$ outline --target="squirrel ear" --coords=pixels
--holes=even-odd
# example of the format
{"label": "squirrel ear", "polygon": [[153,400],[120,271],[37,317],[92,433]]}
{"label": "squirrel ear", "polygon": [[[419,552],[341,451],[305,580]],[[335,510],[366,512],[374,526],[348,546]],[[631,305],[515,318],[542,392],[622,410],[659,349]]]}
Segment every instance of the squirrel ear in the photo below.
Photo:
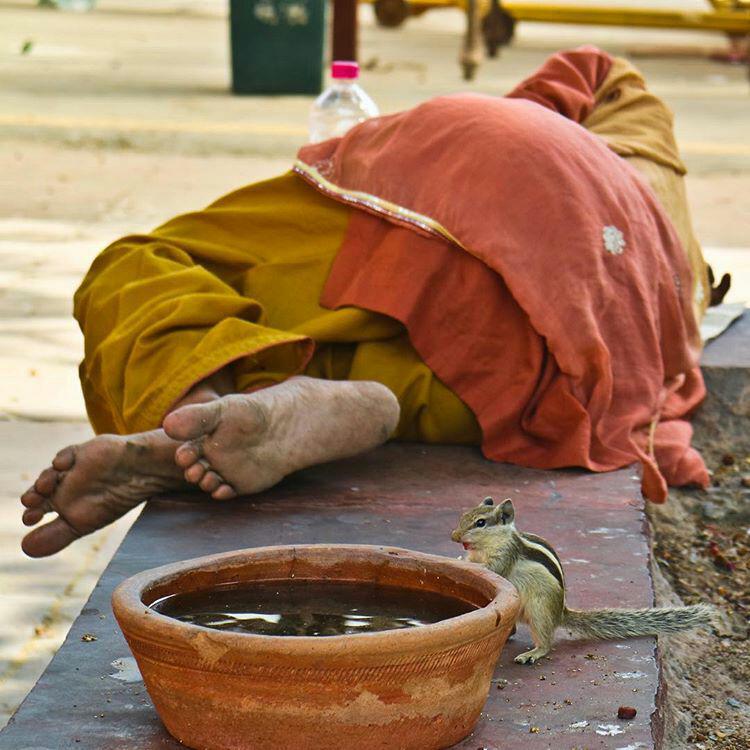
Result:
{"label": "squirrel ear", "polygon": [[494,501],[492,497],[487,497],[482,501],[482,505],[487,506],[492,506],[494,505]]}
{"label": "squirrel ear", "polygon": [[499,508],[500,514],[500,520],[502,524],[506,525],[514,522],[515,513],[513,503],[511,499],[506,499]]}

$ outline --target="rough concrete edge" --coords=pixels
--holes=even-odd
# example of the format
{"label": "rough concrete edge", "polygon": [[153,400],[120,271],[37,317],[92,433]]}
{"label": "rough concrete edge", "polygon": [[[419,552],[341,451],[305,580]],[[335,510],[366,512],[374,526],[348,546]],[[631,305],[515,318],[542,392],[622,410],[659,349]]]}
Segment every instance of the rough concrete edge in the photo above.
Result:
{"label": "rough concrete edge", "polygon": [[[656,706],[651,718],[652,724],[652,734],[655,750],[678,750],[686,747],[691,727],[690,718],[685,716],[684,712],[679,710],[671,699],[669,686],[671,670],[669,659],[670,655],[669,636],[662,636],[657,639],[655,654],[658,672],[657,692],[655,698]],[[684,606],[684,602],[674,590],[661,571],[653,553],[653,526],[647,518],[650,550],[649,566],[656,606]]]}
{"label": "rough concrete edge", "polygon": [[[658,672],[657,691],[655,697],[655,709],[651,716],[652,737],[655,750],[684,750],[689,747],[688,740],[692,730],[692,718],[690,712],[679,708],[672,692],[672,687],[676,685],[678,694],[681,683],[684,679],[678,674],[682,661],[680,651],[689,648],[689,642],[697,636],[691,630],[687,632],[658,636],[654,652]],[[649,545],[649,570],[655,607],[685,607],[685,603],[664,574],[659,566],[654,550],[656,535],[652,513],[658,513],[664,506],[648,505],[644,508],[644,529]],[[667,502],[684,515],[685,512],[677,497],[670,496]]]}
{"label": "rough concrete edge", "polygon": [[[736,441],[736,435],[742,435],[749,415],[738,403],[736,396],[747,392],[750,387],[746,383],[750,368],[743,364],[703,361],[700,366],[707,388],[706,397],[690,417],[693,428],[693,443],[706,443],[701,447],[704,455],[712,453],[711,446],[717,444],[720,453],[724,451],[724,436],[728,435]],[[679,708],[670,694],[670,683],[679,685],[680,677],[674,672],[674,664],[679,661],[678,653],[693,636],[689,633],[661,637],[657,640],[656,657],[659,672],[655,711],[652,715],[652,736],[656,750],[682,750],[687,747],[693,721],[689,713]],[[656,606],[685,606],[684,602],[661,571],[654,555],[654,526],[647,506],[645,514],[646,533],[649,543],[649,567]],[[750,320],[750,314],[747,310],[722,333],[732,332],[734,337],[739,333],[746,335],[745,329],[738,330]],[[734,345],[733,337],[721,335],[709,343],[714,349]],[[667,502],[677,504],[676,498],[670,497]]]}
{"label": "rough concrete edge", "polygon": [[[654,650],[657,672],[657,686],[654,698],[654,708],[650,717],[652,741],[655,750],[665,750],[665,737],[667,729],[668,716],[671,712],[671,707],[668,702],[667,695],[668,688],[666,676],[667,670],[661,645],[657,637]],[[649,549],[648,572],[651,583],[652,607],[662,603],[664,591],[663,587],[668,584],[662,575],[655,558],[654,551],[654,529],[645,506],[641,508],[642,517],[642,528]]]}

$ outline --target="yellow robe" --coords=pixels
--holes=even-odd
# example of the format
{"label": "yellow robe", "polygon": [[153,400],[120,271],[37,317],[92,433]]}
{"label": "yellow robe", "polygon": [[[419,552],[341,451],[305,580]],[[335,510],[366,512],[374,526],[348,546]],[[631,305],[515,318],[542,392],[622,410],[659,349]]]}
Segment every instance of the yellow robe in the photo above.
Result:
{"label": "yellow robe", "polygon": [[[156,428],[173,405],[197,382],[230,365],[237,392],[279,382],[295,373],[329,379],[376,380],[393,390],[403,410],[395,438],[426,442],[480,444],[482,435],[472,412],[425,365],[414,350],[401,323],[387,317],[353,307],[332,311],[319,306],[320,294],[347,227],[351,209],[326,198],[291,173],[232,193],[203,210],[177,217],[147,235],[127,236],[108,247],[94,262],[75,297],[74,313],[85,336],[85,357],[79,371],[90,420],[96,431],[126,434]],[[696,314],[702,315],[708,296],[705,266],[691,227],[682,178],[685,172],[673,140],[671,114],[657,98],[647,92],[641,76],[626,62],[617,60],[597,94],[597,106],[583,125],[606,140],[609,146],[643,172],[673,220],[695,272]]]}
{"label": "yellow robe", "polygon": [[[403,412],[397,435],[405,439],[448,442],[479,442],[479,432],[471,412],[432,373],[416,355],[401,324],[384,316],[353,308],[332,311],[322,308],[317,301],[347,226],[350,210],[321,196],[292,173],[236,191],[205,210],[174,219],[147,236],[128,236],[110,246],[97,258],[75,297],[75,314],[85,334],[86,350],[80,373],[90,418],[97,432],[131,433],[158,427],[171,406],[195,383],[232,362],[237,391],[278,382],[297,372],[328,379],[379,380],[398,396]],[[318,346],[305,368],[314,340]]]}

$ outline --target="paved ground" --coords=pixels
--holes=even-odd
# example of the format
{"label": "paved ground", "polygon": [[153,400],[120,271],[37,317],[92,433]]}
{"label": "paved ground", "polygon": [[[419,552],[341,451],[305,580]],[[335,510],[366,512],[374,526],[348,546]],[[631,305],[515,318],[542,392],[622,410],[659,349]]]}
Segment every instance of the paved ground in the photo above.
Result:
{"label": "paved ground", "polygon": [[[279,173],[286,167],[305,134],[308,97],[235,98],[226,94],[228,79],[225,6],[223,2],[102,0],[96,14],[73,15],[35,9],[32,0],[0,1],[0,267],[0,418],[18,420],[18,437],[0,459],[0,590],[12,609],[0,625],[0,724],[27,690],[62,637],[122,533],[125,525],[105,537],[83,542],[52,561],[26,561],[17,548],[22,531],[14,499],[60,445],[88,434],[74,369],[81,356],[81,338],[69,317],[71,293],[94,255],[108,241],[125,232],[148,228],[177,212],[196,207],[241,184]],[[713,35],[522,25],[516,43],[496,61],[486,62],[471,89],[502,94],[558,47],[593,42],[617,54],[631,54],[675,112],[677,134],[691,173],[688,183],[697,231],[716,270],[732,270],[739,282],[730,296],[750,300],[749,204],[750,145],[747,141],[750,93],[745,69],[713,63],[700,55],[723,41]],[[365,8],[362,39],[364,83],[385,112],[409,106],[431,95],[463,88],[456,60],[462,16],[453,10],[431,12],[394,33],[374,27]],[[642,57],[654,44],[678,50],[690,45],[698,54],[693,57]],[[30,440],[23,423],[29,419],[49,421],[48,441]]]}
{"label": "paved ground", "polygon": [[79,441],[90,435],[90,428],[84,422],[47,424],[42,431],[39,424],[20,422],[12,425],[12,440],[8,438],[8,426],[4,425],[3,451],[0,455],[0,581],[2,620],[0,627],[0,727],[4,723],[47,665],[95,584],[101,571],[117,547],[135,515],[131,514],[110,528],[82,541],[53,558],[39,561],[24,557],[18,547],[21,530],[17,509],[18,494],[28,486],[34,473],[39,471],[62,443]]}
{"label": "paved ground", "polygon": [[[519,528],[548,532],[565,566],[571,606],[605,606],[615,600],[625,607],[650,606],[653,594],[638,477],[630,468],[599,475],[573,471],[541,471],[488,462],[472,449],[443,446],[389,445],[362,456],[304,471],[249,501],[222,504],[181,502],[179,495],[148,507],[124,542],[48,670],[0,737],[0,750],[20,750],[33,735],[36,750],[74,747],[81,750],[178,750],[182,746],[166,734],[143,687],[153,688],[151,662],[141,662],[143,682],[108,606],[112,589],[128,576],[176,560],[269,544],[342,543],[391,545],[453,557],[461,551],[448,534],[470,499],[490,494],[516,499]],[[552,657],[532,666],[514,665],[513,658],[532,645],[528,630],[522,625],[498,662],[487,701],[473,733],[453,750],[573,750],[648,750],[661,731],[652,715],[660,705],[656,695],[659,672],[653,638],[641,638],[622,643],[574,642],[561,633]],[[223,679],[234,680],[232,660],[212,653],[210,665],[194,650],[188,658],[192,675],[216,669]],[[618,706],[631,706],[638,712],[632,721],[618,720]],[[399,721],[393,721],[393,748],[398,745]],[[249,669],[237,684],[257,682]],[[250,727],[245,741],[252,746],[257,725]],[[173,652],[166,644],[159,659]],[[301,672],[290,679],[311,679]],[[180,704],[179,688],[171,697]],[[267,702],[274,704],[272,687]],[[344,750],[359,750],[353,743]]]}

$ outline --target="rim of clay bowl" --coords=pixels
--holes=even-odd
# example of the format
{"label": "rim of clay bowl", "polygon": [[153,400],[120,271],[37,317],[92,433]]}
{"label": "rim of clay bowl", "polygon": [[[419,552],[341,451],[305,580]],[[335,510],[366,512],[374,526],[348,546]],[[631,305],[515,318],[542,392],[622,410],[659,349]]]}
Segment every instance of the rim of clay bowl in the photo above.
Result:
{"label": "rim of clay bowl", "polygon": [[[123,632],[153,643],[155,636],[180,650],[186,638],[203,637],[233,653],[233,662],[242,653],[255,665],[265,654],[299,668],[304,661],[317,662],[325,656],[326,667],[350,664],[354,660],[392,660],[403,656],[452,648],[489,636],[515,618],[519,603],[518,593],[510,582],[480,565],[437,555],[383,545],[305,544],[258,547],[215,554],[169,564],[144,571],[127,579],[117,586],[112,595],[113,610]],[[176,620],[153,610],[143,600],[148,591],[178,580],[193,570],[246,567],[255,558],[270,560],[280,553],[291,554],[294,561],[321,554],[336,559],[343,553],[359,555],[361,559],[381,559],[404,569],[396,561],[404,558],[413,562],[441,566],[467,578],[489,601],[473,611],[437,622],[412,628],[328,636],[282,636],[222,631]],[[334,576],[328,580],[362,582],[363,578]],[[245,580],[285,580],[284,576]]]}

